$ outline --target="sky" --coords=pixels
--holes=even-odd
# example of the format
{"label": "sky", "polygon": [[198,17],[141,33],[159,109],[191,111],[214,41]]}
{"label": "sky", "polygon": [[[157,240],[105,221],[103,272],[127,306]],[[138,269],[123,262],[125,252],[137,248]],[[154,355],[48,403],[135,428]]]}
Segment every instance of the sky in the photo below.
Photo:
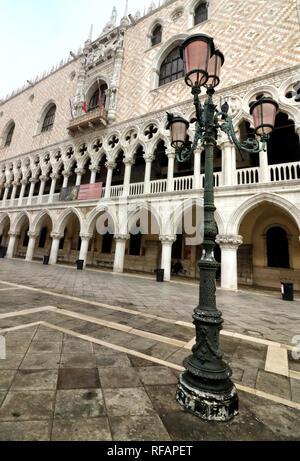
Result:
{"label": "sky", "polygon": [[[123,16],[126,0],[105,1],[101,0],[0,0],[0,55],[1,59],[0,70],[0,99],[23,85],[28,80],[34,79],[35,77],[67,57],[71,50],[76,52],[80,46],[83,47],[85,41],[88,37],[91,24],[93,24],[93,39],[97,38],[110,18],[113,6],[116,6],[118,14],[117,25]],[[149,8],[151,0],[129,0],[128,12],[134,15],[138,9],[142,13]],[[153,1],[158,5],[158,0]]]}

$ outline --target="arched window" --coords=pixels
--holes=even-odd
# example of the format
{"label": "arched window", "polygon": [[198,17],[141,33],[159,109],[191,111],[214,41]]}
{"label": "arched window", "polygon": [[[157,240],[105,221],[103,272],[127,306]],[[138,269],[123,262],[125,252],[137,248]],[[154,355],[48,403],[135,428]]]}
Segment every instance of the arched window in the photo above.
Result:
{"label": "arched window", "polygon": [[5,147],[10,145],[12,140],[13,135],[15,127],[15,123],[13,123],[8,131],[5,142]]}
{"label": "arched window", "polygon": [[196,8],[195,7],[194,16],[194,25],[200,24],[208,19],[208,9],[207,2],[200,2]]}
{"label": "arched window", "polygon": [[29,228],[26,228],[25,230],[23,242],[23,247],[28,247],[29,240],[28,231],[29,233]]}
{"label": "arched window", "polygon": [[184,75],[184,70],[183,61],[180,55],[180,51],[179,47],[175,47],[177,48],[173,49],[163,62],[160,69],[159,86],[161,86],[169,82],[171,82],[183,77]]}
{"label": "arched window", "polygon": [[[100,100],[99,99],[99,88],[97,88],[97,89],[92,96],[89,103],[89,111],[92,111],[98,108]],[[102,84],[100,87],[102,102],[103,107],[105,107],[106,101],[106,91],[108,88],[107,84]]]}
{"label": "arched window", "polygon": [[47,112],[43,122],[42,129],[41,131],[43,132],[52,130],[54,123],[56,110],[56,106],[54,104]]}
{"label": "arched window", "polygon": [[47,235],[48,230],[47,227],[44,227],[41,232],[39,243],[39,248],[44,248],[45,246]]}
{"label": "arched window", "polygon": [[151,45],[154,46],[160,43],[161,43],[162,39],[162,27],[159,23],[154,29],[152,33],[151,41]]}
{"label": "arched window", "polygon": [[267,243],[267,251],[268,267],[290,268],[289,260],[289,256],[288,239],[285,230],[280,227],[273,227],[268,230],[266,237]]}

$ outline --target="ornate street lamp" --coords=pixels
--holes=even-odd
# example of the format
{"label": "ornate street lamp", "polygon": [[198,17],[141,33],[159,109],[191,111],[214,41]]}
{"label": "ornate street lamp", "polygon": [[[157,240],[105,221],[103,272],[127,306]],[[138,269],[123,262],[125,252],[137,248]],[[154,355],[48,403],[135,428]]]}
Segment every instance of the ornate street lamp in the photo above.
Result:
{"label": "ornate street lamp", "polygon": [[[185,81],[194,96],[194,103],[197,117],[193,120],[196,124],[194,140],[191,148],[187,141],[187,131],[190,124],[181,117],[168,113],[168,126],[170,130],[172,144],[176,152],[176,157],[179,162],[184,162],[190,159],[199,141],[205,146],[204,226],[203,254],[199,263],[200,273],[200,291],[199,304],[194,310],[193,318],[196,331],[196,343],[192,349],[192,354],[185,359],[183,363],[186,370],[180,377],[175,398],[183,408],[204,420],[228,421],[238,414],[238,398],[236,388],[231,380],[232,370],[222,359],[224,355],[219,346],[219,333],[223,324],[222,313],[216,308],[216,273],[219,266],[214,257],[215,239],[218,231],[214,217],[215,208],[214,203],[213,170],[213,155],[219,128],[224,131],[237,147],[253,154],[265,150],[267,141],[274,127],[278,104],[272,99],[263,97],[251,105],[250,111],[253,116],[255,132],[260,139],[248,139],[241,144],[236,137],[231,119],[228,115],[229,106],[226,102],[219,111],[213,101],[214,88],[219,84],[221,68],[224,62],[224,57],[220,51],[215,49],[212,37],[198,33],[186,39],[181,48],[186,70]],[[208,96],[202,108],[199,96],[204,85]]]}

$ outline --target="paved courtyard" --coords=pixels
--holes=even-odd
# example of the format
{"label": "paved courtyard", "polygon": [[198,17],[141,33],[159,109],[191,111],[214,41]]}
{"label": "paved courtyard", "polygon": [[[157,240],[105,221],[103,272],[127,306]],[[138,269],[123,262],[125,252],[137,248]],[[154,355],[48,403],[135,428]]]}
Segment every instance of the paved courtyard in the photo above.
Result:
{"label": "paved courtyard", "polygon": [[300,362],[292,353],[294,336],[300,335],[300,301],[282,302],[280,292],[268,294],[242,290],[235,293],[217,290],[218,307],[223,311],[224,328],[221,335],[221,346],[233,371],[233,379],[238,389],[240,401],[240,415],[229,423],[206,423],[183,411],[174,399],[177,380],[182,368],[182,359],[188,355],[194,340],[194,330],[190,317],[198,299],[198,285],[191,283],[157,283],[154,279],[129,275],[115,275],[95,270],[77,271],[73,268],[62,266],[45,266],[39,263],[0,259],[0,333],[6,339],[6,359],[0,360],[0,440],[133,440],[170,441],[231,440],[300,440]]}

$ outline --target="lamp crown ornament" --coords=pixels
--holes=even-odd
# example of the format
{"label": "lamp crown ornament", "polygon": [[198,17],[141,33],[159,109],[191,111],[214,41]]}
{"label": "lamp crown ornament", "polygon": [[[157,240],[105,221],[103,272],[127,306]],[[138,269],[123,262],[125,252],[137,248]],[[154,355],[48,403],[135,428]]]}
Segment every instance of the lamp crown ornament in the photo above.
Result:
{"label": "lamp crown ornament", "polygon": [[[213,100],[215,89],[219,84],[221,69],[225,61],[224,55],[215,47],[213,38],[205,34],[193,34],[181,44],[181,54],[185,68],[185,83],[191,87],[196,115],[190,122],[196,124],[194,139],[192,144],[186,135],[190,123],[179,115],[167,113],[167,127],[170,131],[171,145],[175,150],[177,161],[184,162],[191,158],[200,143],[205,149],[204,221],[203,256],[198,264],[200,269],[200,285],[199,304],[194,311],[193,318],[196,331],[196,342],[192,350],[192,354],[185,359],[183,363],[186,371],[180,376],[175,399],[189,412],[205,420],[227,421],[238,415],[238,398],[236,389],[230,378],[232,374],[230,367],[223,361],[223,354],[219,346],[219,333],[222,328],[222,315],[216,305],[216,273],[220,265],[214,258],[217,229],[214,214],[216,209],[214,205],[213,160],[218,133],[221,129],[237,147],[250,153],[258,153],[266,148],[266,144],[274,128],[276,112],[278,108],[277,102],[270,98],[261,98],[250,107],[250,113],[253,117],[255,133],[260,140],[252,137],[241,143],[236,137],[232,121],[229,115],[229,105],[226,101],[217,108]],[[206,88],[207,98],[202,106],[199,97],[202,87]]]}

